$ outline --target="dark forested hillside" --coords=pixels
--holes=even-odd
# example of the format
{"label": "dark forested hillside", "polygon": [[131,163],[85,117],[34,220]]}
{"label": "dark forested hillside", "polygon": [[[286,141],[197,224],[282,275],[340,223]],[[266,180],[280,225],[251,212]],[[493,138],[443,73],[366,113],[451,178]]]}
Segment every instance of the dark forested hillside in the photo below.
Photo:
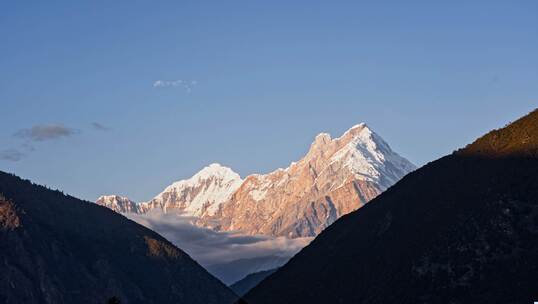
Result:
{"label": "dark forested hillside", "polygon": [[245,298],[250,304],[269,303],[531,303],[538,298],[538,200],[538,110],[502,129],[491,132],[465,148],[431,163],[410,174],[364,207],[342,218],[323,232],[309,245],[284,266],[248,293]]}
{"label": "dark forested hillside", "polygon": [[456,154],[463,156],[472,156],[493,157],[497,158],[506,157],[529,157],[534,158],[538,157],[538,109],[503,128],[491,131],[463,149],[459,150]]}
{"label": "dark forested hillside", "polygon": [[52,191],[0,171],[0,303],[104,303],[114,295],[123,303],[232,303],[235,299],[234,293],[208,273],[185,253],[157,234],[106,208]]}
{"label": "dark forested hillside", "polygon": [[271,269],[269,270],[261,271],[249,274],[242,279],[229,286],[237,295],[241,296],[245,294],[257,285],[264,279],[276,271],[278,269]]}

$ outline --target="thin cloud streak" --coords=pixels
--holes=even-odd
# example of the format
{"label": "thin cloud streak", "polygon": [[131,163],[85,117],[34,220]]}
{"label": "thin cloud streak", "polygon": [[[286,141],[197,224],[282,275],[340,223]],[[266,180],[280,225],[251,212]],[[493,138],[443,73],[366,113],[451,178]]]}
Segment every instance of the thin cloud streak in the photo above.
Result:
{"label": "thin cloud streak", "polygon": [[174,80],[170,81],[171,80],[158,80],[153,83],[153,87],[155,88],[176,87],[182,87],[189,93],[191,92],[193,87],[197,85],[197,81]]}
{"label": "thin cloud streak", "polygon": [[59,139],[63,137],[68,137],[73,135],[79,133],[79,131],[65,126],[61,124],[46,124],[44,125],[35,125],[30,128],[26,129],[22,129],[16,132],[14,136],[19,138],[26,139],[30,141],[38,142],[43,141],[54,140]]}
{"label": "thin cloud streak", "polygon": [[112,130],[111,128],[102,124],[97,122],[94,122],[90,125],[92,125],[93,129],[100,131],[108,131]]}
{"label": "thin cloud streak", "polygon": [[22,145],[21,143],[21,148],[26,151],[28,152],[32,152],[35,151],[35,147],[32,144],[28,143],[23,143]]}
{"label": "thin cloud streak", "polygon": [[16,162],[20,161],[21,159],[25,157],[25,154],[15,149],[8,149],[6,150],[0,151],[0,159],[3,160],[7,161]]}

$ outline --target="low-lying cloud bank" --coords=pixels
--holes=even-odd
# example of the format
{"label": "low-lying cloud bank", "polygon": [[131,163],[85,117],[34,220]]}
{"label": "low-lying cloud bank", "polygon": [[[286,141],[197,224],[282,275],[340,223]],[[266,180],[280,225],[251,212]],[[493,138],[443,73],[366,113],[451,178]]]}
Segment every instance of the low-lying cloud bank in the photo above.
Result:
{"label": "low-lying cloud bank", "polygon": [[192,224],[193,219],[175,214],[164,214],[160,212],[155,212],[143,215],[135,214],[128,214],[127,217],[159,233],[187,253],[201,264],[205,266],[213,264],[219,264],[241,259],[247,259],[266,256],[270,256],[291,257],[309,243],[313,238],[302,238],[290,239],[283,237],[253,236],[238,233],[224,232],[217,232],[210,229],[199,227]]}

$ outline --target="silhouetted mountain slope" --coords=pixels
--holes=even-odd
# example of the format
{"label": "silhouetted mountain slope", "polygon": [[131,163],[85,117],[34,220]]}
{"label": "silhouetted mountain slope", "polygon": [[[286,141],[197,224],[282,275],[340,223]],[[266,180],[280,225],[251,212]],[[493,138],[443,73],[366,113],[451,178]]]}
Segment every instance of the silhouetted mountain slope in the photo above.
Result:
{"label": "silhouetted mountain slope", "polygon": [[0,303],[105,303],[108,298],[116,296],[124,303],[232,303],[235,298],[234,293],[212,276],[182,251],[154,232],[108,209],[36,185],[12,175],[0,172],[0,299]]}
{"label": "silhouetted mountain slope", "polygon": [[241,296],[245,294],[257,285],[263,280],[271,274],[275,272],[278,269],[273,269],[269,270],[261,271],[252,273],[240,280],[229,286],[237,295]]}
{"label": "silhouetted mountain slope", "polygon": [[462,155],[492,157],[530,157],[534,158],[538,157],[538,109],[503,128],[491,131],[463,149],[459,150],[457,154]]}
{"label": "silhouetted mountain slope", "polygon": [[361,209],[343,217],[319,235],[316,239],[281,268],[248,293],[245,297],[250,304],[269,303],[531,303],[538,298],[538,200],[538,159],[536,151],[538,139],[538,110],[505,128],[489,133],[464,149],[431,163],[411,173]]}
{"label": "silhouetted mountain slope", "polygon": [[273,256],[264,256],[260,257],[240,259],[231,261],[231,262],[215,264],[206,266],[206,269],[217,278],[221,278],[221,281],[226,284],[231,284],[245,277],[245,274],[250,274],[256,272],[277,268],[285,264],[291,257]]}

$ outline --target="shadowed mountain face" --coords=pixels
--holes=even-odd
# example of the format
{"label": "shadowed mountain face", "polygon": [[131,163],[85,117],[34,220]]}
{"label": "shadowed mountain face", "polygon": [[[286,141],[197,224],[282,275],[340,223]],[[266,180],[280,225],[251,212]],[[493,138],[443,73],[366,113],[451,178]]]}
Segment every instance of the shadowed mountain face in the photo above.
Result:
{"label": "shadowed mountain face", "polygon": [[269,256],[265,256],[263,257],[259,257],[247,259],[240,259],[225,263],[215,264],[207,266],[206,269],[216,277],[221,279],[222,282],[229,285],[243,279],[246,275],[258,272],[277,268],[285,264],[291,257]]}
{"label": "shadowed mountain face", "polygon": [[285,265],[247,294],[246,299],[250,304],[267,303],[530,303],[538,299],[538,174],[538,110],[530,114],[503,129],[492,131],[469,146],[411,173],[360,210],[343,217],[323,232],[310,244]]}
{"label": "shadowed mountain face", "polygon": [[237,295],[242,296],[257,285],[267,277],[276,271],[278,269],[271,269],[269,270],[261,271],[249,274],[242,279],[229,286]]}
{"label": "shadowed mountain face", "polygon": [[106,208],[52,191],[0,171],[0,303],[104,303],[114,295],[124,303],[231,303],[236,299],[234,293],[208,273],[185,253],[154,232]]}

